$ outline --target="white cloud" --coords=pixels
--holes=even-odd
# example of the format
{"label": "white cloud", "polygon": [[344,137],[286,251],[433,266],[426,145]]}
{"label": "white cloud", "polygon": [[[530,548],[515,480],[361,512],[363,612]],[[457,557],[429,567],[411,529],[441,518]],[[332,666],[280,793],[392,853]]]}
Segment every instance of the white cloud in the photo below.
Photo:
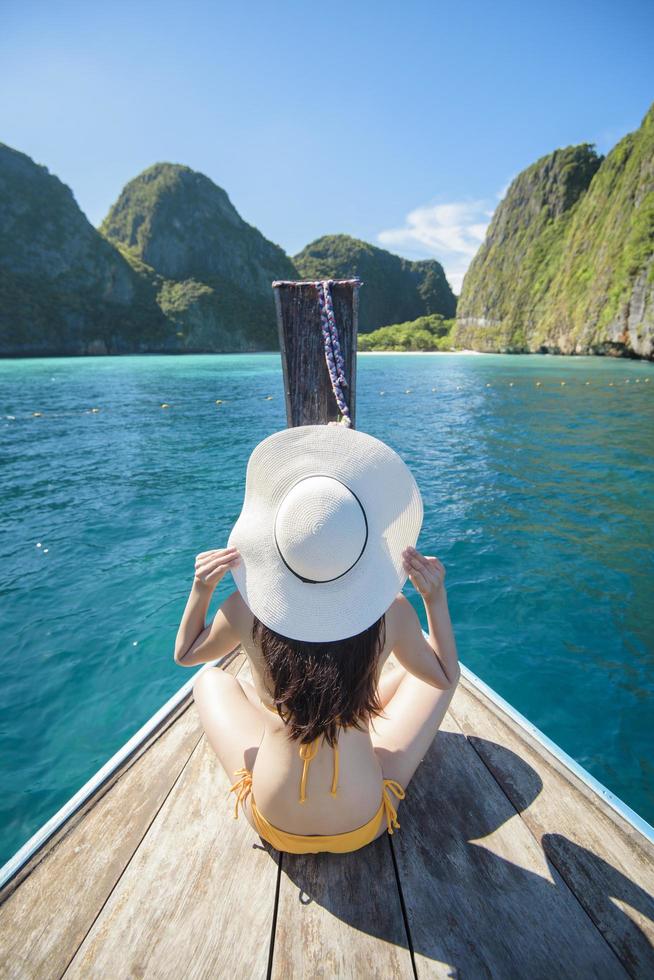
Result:
{"label": "white cloud", "polygon": [[417,207],[406,215],[404,227],[380,231],[377,237],[381,244],[410,254],[414,258],[436,258],[443,265],[449,282],[455,293],[459,293],[465,272],[482,242],[498,201],[506,192],[508,184],[496,196],[494,200],[484,199],[450,202]]}

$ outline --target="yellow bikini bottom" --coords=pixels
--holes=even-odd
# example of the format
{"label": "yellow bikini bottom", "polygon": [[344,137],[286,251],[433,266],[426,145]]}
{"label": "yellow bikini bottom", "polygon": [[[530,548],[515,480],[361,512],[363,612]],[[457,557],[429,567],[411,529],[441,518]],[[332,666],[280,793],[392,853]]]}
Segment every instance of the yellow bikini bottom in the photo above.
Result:
{"label": "yellow bikini bottom", "polygon": [[250,794],[250,806],[256,828],[260,836],[278,850],[295,854],[327,852],[340,853],[354,851],[370,843],[377,835],[383,816],[386,816],[388,834],[393,834],[393,828],[399,828],[396,811],[389,794],[389,790],[400,800],[406,796],[402,787],[397,781],[390,779],[383,779],[382,798],[379,808],[373,817],[365,824],[350,831],[333,835],[299,835],[286,832],[272,825],[257,808],[252,793],[252,772],[246,769],[235,770],[234,775],[240,777],[228,792],[236,792],[236,800],[234,818],[238,818],[238,808]]}

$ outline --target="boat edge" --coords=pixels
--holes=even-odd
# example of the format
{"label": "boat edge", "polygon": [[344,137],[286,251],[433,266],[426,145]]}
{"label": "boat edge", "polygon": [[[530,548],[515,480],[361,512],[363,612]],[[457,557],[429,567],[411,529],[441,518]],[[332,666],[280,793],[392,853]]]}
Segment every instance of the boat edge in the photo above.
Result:
{"label": "boat edge", "polygon": [[[224,664],[240,646],[222,659],[203,665],[199,671],[195,671],[191,677],[49,820],[39,828],[0,869],[0,892],[4,889],[21,870],[49,841],[95,792],[175,709],[181,704],[191,691],[196,677],[201,671]],[[597,779],[469,668],[460,662],[462,676],[569,770],[647,840],[654,844],[654,827]],[[429,635],[423,630],[426,640]]]}

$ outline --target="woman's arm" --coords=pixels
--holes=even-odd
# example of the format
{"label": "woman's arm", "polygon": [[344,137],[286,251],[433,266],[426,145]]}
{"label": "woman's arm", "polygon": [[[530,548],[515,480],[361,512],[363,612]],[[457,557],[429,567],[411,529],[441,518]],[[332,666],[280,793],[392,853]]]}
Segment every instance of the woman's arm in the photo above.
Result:
{"label": "woman's arm", "polygon": [[450,617],[445,588],[443,586],[439,595],[430,600],[423,599],[429,627],[429,642],[437,655],[445,673],[453,686],[457,683],[461,673],[455,641]]}
{"label": "woman's arm", "polygon": [[197,556],[194,580],[182,617],[175,642],[174,661],[183,666],[193,666],[217,659],[236,647],[241,640],[233,624],[232,610],[234,593],[223,602],[211,625],[205,626],[206,614],[215,588],[226,572],[236,565],[240,559],[236,548],[204,552]]}
{"label": "woman's arm", "polygon": [[405,565],[412,583],[420,593],[425,606],[429,627],[429,642],[425,639],[417,613],[407,598],[400,594],[397,598],[398,632],[392,649],[399,662],[412,674],[440,689],[448,689],[457,685],[460,675],[460,669],[444,585],[445,569],[437,558],[423,556],[414,549],[407,549]]}

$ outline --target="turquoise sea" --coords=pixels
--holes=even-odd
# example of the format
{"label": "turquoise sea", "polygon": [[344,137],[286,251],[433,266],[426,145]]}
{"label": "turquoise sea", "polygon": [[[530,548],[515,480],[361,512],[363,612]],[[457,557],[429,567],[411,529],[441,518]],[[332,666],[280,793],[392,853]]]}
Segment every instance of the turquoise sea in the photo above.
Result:
{"label": "turquoise sea", "polygon": [[[0,361],[1,499],[0,577],[2,630],[0,673],[0,862],[10,857],[193,673],[173,662],[174,639],[192,580],[196,552],[223,546],[240,510],[246,462],[255,443],[286,424],[279,354],[39,359]],[[452,616],[461,660],[650,823],[654,821],[653,713],[654,663],[653,541],[654,364],[587,357],[370,354],[357,360],[357,427],[390,443],[412,468],[426,503],[419,549],[444,561]],[[210,616],[233,586],[229,575],[214,595]],[[405,590],[426,623],[420,600],[408,582]]]}

